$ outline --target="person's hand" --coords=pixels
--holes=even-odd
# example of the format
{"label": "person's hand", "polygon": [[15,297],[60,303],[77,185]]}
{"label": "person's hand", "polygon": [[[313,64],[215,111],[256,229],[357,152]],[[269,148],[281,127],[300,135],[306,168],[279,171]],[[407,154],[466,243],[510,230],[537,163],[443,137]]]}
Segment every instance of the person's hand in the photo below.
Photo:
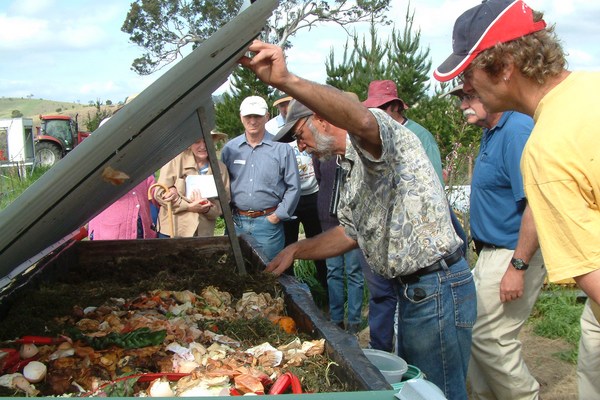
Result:
{"label": "person's hand", "polygon": [[277,276],[279,276],[293,264],[294,260],[295,247],[296,243],[293,243],[282,250],[272,261],[267,264],[265,271],[267,272],[271,272]]}
{"label": "person's hand", "polygon": [[163,194],[162,199],[167,202],[174,202],[178,201],[180,197],[178,192],[176,188],[174,187],[170,187],[168,191]]}
{"label": "person's hand", "polygon": [[192,192],[191,201],[188,206],[188,211],[203,214],[210,212],[210,208],[214,206],[208,199],[202,197],[197,191]]}
{"label": "person's hand", "polygon": [[279,217],[273,212],[273,213],[267,216],[266,218],[271,224],[275,225],[279,223],[280,221]]}
{"label": "person's hand", "polygon": [[262,42],[255,39],[249,47],[249,51],[255,54],[253,57],[244,56],[238,60],[241,65],[253,71],[259,79],[268,84],[273,86],[277,86],[282,83],[286,82],[290,75],[290,73],[287,68],[283,51],[279,46]]}
{"label": "person's hand", "polygon": [[502,303],[504,303],[519,299],[523,296],[524,290],[525,271],[516,270],[510,263],[500,283],[500,299]]}

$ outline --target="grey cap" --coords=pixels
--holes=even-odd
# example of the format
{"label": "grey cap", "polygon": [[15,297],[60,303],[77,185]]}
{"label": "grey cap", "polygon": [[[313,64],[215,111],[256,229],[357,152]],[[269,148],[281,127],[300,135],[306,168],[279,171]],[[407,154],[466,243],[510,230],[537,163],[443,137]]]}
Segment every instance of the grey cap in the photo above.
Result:
{"label": "grey cap", "polygon": [[292,129],[297,122],[299,120],[303,118],[314,114],[314,112],[301,103],[294,99],[289,104],[286,118],[285,123],[280,129],[277,134],[273,139],[274,141],[286,143],[292,142],[294,139],[292,138],[293,134]]}

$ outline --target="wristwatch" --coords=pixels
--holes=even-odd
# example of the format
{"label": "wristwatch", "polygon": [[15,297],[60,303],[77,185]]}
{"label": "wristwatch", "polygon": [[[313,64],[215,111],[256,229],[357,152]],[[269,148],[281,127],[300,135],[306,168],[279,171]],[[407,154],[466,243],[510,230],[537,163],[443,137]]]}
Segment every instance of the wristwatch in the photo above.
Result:
{"label": "wristwatch", "polygon": [[515,269],[520,270],[527,270],[529,266],[523,259],[517,258],[512,258],[511,261],[511,263]]}

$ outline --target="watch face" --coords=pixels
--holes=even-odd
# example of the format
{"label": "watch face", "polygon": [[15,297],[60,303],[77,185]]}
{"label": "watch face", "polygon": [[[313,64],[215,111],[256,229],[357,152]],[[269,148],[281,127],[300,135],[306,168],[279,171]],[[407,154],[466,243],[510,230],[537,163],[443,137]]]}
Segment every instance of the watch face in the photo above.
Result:
{"label": "watch face", "polygon": [[517,270],[525,270],[528,268],[528,264],[527,264],[521,259],[512,258],[511,263]]}

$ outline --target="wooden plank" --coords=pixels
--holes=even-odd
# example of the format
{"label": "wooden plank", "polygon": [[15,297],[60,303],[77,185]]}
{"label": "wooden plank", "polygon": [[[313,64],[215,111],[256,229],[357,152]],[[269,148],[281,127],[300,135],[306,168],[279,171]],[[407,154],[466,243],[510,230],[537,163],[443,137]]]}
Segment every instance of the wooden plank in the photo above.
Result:
{"label": "wooden plank", "polygon": [[[229,201],[227,201],[227,193],[222,178],[214,143],[212,139],[212,135],[209,134],[204,136],[209,158],[209,162],[215,181],[219,198],[222,208],[223,215],[225,222],[228,236],[230,240],[238,273],[242,275],[246,275],[246,271],[240,245],[236,233],[232,217],[232,212]],[[198,121],[203,127],[203,131],[207,131],[209,128],[207,125],[206,110],[202,108],[197,110]]]}

